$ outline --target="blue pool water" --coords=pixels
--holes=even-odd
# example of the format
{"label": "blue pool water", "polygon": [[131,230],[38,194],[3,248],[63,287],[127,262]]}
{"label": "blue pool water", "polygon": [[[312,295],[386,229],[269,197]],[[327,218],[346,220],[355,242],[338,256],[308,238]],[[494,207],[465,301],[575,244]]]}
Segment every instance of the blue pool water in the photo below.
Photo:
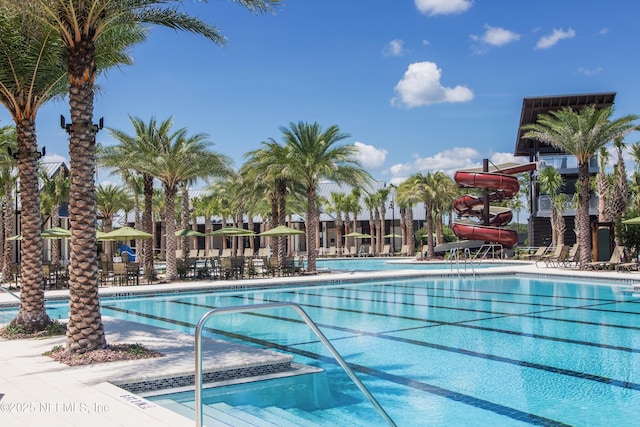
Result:
{"label": "blue pool water", "polygon": [[354,258],[332,259],[323,258],[316,260],[317,268],[324,268],[333,271],[373,271],[396,270],[448,270],[461,268],[474,269],[478,268],[497,267],[508,265],[513,265],[513,263],[509,264],[496,262],[474,261],[473,264],[465,264],[463,261],[458,264],[445,262],[411,262],[401,261],[391,258]]}
{"label": "blue pool water", "polygon": [[[637,414],[640,407],[640,297],[615,286],[574,283],[553,279],[496,276],[480,278],[439,278],[398,280],[370,283],[347,283],[307,287],[192,294],[102,300],[102,314],[192,333],[199,318],[211,308],[281,301],[296,302],[310,315],[399,426],[495,426],[528,425],[563,426],[637,425]],[[278,389],[299,390],[278,380],[271,385],[261,383],[209,391],[203,396],[212,410],[221,404],[259,413],[276,409],[301,417],[314,418],[319,425],[384,425],[373,409],[292,310],[281,308],[267,311],[218,316],[207,324],[209,336],[293,354],[296,361],[326,369],[314,382],[323,385],[314,403],[293,407],[277,399],[264,400],[254,387],[270,390],[271,397],[279,395]],[[50,305],[51,317],[66,317],[67,304]],[[192,395],[174,396],[177,401],[193,402]]]}

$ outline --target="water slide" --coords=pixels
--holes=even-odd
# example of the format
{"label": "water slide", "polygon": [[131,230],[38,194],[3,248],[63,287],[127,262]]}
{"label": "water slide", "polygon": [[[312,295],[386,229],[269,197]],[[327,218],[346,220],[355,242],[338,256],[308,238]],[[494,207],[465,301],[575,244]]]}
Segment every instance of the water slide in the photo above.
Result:
{"label": "water slide", "polygon": [[[451,229],[458,238],[473,240],[481,240],[501,244],[507,246],[515,246],[518,242],[518,236],[516,231],[502,228],[512,220],[512,212],[508,208],[498,207],[489,207],[488,211],[487,226],[484,220],[485,210],[483,198],[466,194],[453,202],[453,210],[464,219],[454,222]],[[519,164],[514,163],[493,166],[485,172],[480,169],[458,170],[454,175],[454,179],[461,187],[480,188],[487,191],[489,201],[501,201],[516,196],[519,190],[519,183],[516,174],[536,169],[536,163]],[[480,221],[473,220],[469,218],[475,218]]]}

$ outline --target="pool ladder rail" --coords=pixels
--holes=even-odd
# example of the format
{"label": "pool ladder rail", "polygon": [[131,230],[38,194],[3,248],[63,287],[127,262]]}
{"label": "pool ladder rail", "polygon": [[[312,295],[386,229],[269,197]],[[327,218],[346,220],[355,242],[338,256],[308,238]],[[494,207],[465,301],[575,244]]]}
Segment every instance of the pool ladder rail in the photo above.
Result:
{"label": "pool ladder rail", "polygon": [[202,393],[203,383],[202,360],[202,332],[207,321],[214,315],[236,312],[241,312],[256,311],[280,307],[290,307],[294,309],[327,349],[333,356],[345,372],[359,389],[372,404],[389,426],[396,427],[395,423],[376,399],[356,375],[339,353],[304,310],[298,304],[287,302],[278,302],[274,303],[270,303],[218,308],[211,310],[204,314],[196,325],[195,334],[195,403],[196,427],[203,427],[203,414]]}
{"label": "pool ladder rail", "polygon": [[460,276],[461,264],[462,262],[465,272],[467,269],[467,265],[469,265],[471,269],[474,278],[476,275],[473,262],[473,258],[471,252],[469,248],[454,248],[449,251],[447,259],[451,271],[453,271],[455,266],[458,277]]}
{"label": "pool ladder rail", "polygon": [[19,296],[10,290],[4,287],[5,286],[0,286],[0,290],[1,290],[7,293],[12,296],[18,300],[20,300],[20,296]]}

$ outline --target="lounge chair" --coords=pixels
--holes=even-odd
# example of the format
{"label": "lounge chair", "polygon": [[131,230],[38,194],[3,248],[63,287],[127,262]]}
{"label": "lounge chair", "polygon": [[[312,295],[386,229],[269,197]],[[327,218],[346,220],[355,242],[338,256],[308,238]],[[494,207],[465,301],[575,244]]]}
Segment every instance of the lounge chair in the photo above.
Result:
{"label": "lounge chair", "polygon": [[383,248],[379,255],[382,256],[391,256],[390,249],[391,251],[391,245],[385,244],[383,247]]}
{"label": "lounge chair", "polygon": [[536,261],[536,266],[539,266],[538,263],[544,262],[546,267],[556,267],[565,261],[568,255],[569,249],[569,245],[558,245],[555,250],[551,254],[547,254],[543,255],[538,259]]}
{"label": "lounge chair", "polygon": [[623,272],[640,271],[640,263],[637,261],[633,261],[631,262],[627,262],[621,263],[615,266],[615,270],[618,272]]}
{"label": "lounge chair", "polygon": [[400,256],[409,256],[409,245],[402,245],[401,249],[399,253]]}
{"label": "lounge chair", "polygon": [[577,265],[579,260],[579,245],[580,244],[576,243],[570,249],[566,258],[561,264],[565,267],[569,267],[573,265]]}
{"label": "lounge chair", "polygon": [[625,260],[625,246],[616,246],[609,260],[610,261],[597,261],[586,264],[585,267],[586,269],[597,270],[611,269],[616,267],[617,265],[622,264]]}
{"label": "lounge chair", "polygon": [[334,246],[330,246],[328,251],[327,253],[327,257],[335,257],[337,256],[336,247]]}
{"label": "lounge chair", "polygon": [[524,260],[537,260],[544,255],[549,248],[547,247],[549,246],[540,246],[536,252],[532,254],[524,254],[519,257]]}

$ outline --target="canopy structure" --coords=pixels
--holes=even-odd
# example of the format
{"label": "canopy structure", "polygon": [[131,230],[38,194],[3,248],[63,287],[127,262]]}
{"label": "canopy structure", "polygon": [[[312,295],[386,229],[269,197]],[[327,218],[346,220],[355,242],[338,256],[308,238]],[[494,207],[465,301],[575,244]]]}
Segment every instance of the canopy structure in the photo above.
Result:
{"label": "canopy structure", "polygon": [[295,229],[282,225],[258,234],[261,236],[266,237],[271,236],[286,236],[293,235],[306,234],[301,230]]}
{"label": "canopy structure", "polygon": [[382,237],[386,238],[399,238],[403,236],[393,233],[389,233],[391,234],[387,234]]}

